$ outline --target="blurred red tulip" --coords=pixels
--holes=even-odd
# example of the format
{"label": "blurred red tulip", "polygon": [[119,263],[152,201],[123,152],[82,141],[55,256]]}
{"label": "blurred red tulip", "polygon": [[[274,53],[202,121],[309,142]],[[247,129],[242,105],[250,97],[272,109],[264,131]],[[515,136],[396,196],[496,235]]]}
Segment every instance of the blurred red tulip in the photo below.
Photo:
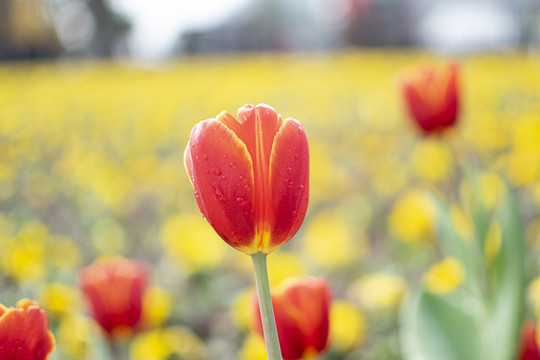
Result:
{"label": "blurred red tulip", "polygon": [[79,276],[82,290],[89,302],[95,319],[111,339],[130,335],[139,328],[141,319],[143,295],[146,288],[148,275],[145,266],[138,261],[117,258],[96,262],[82,271]]}
{"label": "blurred red tulip", "polygon": [[[325,279],[319,278],[300,277],[290,279],[284,283],[271,295],[283,360],[296,360],[309,358],[324,352],[328,344],[329,324],[329,312],[331,300],[331,293],[329,285]],[[255,293],[252,300],[251,315],[251,328],[263,337],[263,332],[257,297]]]}
{"label": "blurred red tulip", "polygon": [[45,360],[55,350],[55,340],[49,328],[49,323],[47,315],[44,310],[40,309],[38,303],[24,298],[17,303],[17,308],[7,308],[0,303],[0,359],[5,360]]}
{"label": "blurred red tulip", "polygon": [[454,63],[448,63],[438,67],[422,67],[405,72],[401,80],[403,95],[411,117],[424,133],[436,133],[453,126],[457,120],[460,102],[458,84],[458,66]]}
{"label": "blurred red tulip", "polygon": [[308,203],[309,158],[307,137],[301,124],[296,120],[289,118],[283,121],[273,108],[266,105],[245,105],[238,110],[239,122],[227,112],[223,112],[215,119],[209,119],[196,124],[192,131],[185,153],[185,166],[195,191],[195,196],[201,212],[223,240],[233,247],[247,254],[253,254],[259,251],[268,254],[294,236],[303,221]]}
{"label": "blurred red tulip", "polygon": [[531,320],[527,320],[524,324],[522,328],[520,348],[519,348],[517,360],[540,360],[540,351],[539,347],[536,327],[536,323]]}

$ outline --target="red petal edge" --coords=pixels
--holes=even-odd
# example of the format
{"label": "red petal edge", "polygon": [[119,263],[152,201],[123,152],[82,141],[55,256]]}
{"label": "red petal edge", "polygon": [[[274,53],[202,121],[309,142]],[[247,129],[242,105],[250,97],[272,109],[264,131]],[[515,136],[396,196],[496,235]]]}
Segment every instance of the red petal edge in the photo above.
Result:
{"label": "red petal edge", "polygon": [[199,123],[193,128],[189,143],[189,150],[185,154],[191,158],[186,161],[187,166],[191,166],[195,194],[200,210],[221,238],[231,246],[245,253],[250,254],[257,251],[254,243],[255,227],[253,191],[254,191],[253,174],[253,165],[245,144],[223,123],[214,119],[210,119]]}
{"label": "red petal edge", "polygon": [[270,182],[273,205],[273,216],[271,228],[270,242],[263,249],[264,253],[269,253],[279,246],[286,242],[294,236],[303,222],[307,209],[309,197],[309,153],[307,137],[301,124],[295,120],[290,118],[284,121],[283,125],[275,137],[270,160]]}

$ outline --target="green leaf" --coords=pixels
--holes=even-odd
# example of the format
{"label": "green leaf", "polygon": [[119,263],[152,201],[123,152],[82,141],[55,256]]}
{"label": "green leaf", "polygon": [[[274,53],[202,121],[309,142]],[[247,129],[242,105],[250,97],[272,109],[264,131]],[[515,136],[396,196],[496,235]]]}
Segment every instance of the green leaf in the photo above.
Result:
{"label": "green leaf", "polygon": [[502,235],[500,251],[495,268],[496,274],[495,286],[490,307],[490,314],[489,321],[486,327],[486,358],[492,360],[506,360],[515,358],[524,311],[525,273],[525,241],[520,217],[513,192],[508,189],[505,201],[498,210],[498,219],[501,225]]}
{"label": "green leaf", "polygon": [[478,282],[483,270],[483,252],[480,250],[478,242],[466,243],[458,235],[451,220],[448,207],[438,199],[434,198],[435,203],[437,207],[438,223],[438,239],[442,249],[444,256],[449,256],[457,258],[464,265],[466,272],[466,278],[465,285],[474,295],[479,297],[481,291]]}
{"label": "green leaf", "polygon": [[403,324],[405,353],[407,359],[422,360],[477,360],[481,358],[481,342],[479,330],[474,318],[467,314],[459,307],[453,304],[446,298],[428,292],[424,290],[417,299],[411,301],[406,317]]}

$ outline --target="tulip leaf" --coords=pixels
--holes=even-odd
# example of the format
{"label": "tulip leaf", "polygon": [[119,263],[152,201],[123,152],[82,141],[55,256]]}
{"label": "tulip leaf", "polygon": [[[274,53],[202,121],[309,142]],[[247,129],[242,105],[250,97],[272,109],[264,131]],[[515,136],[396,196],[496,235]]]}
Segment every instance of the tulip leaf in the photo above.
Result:
{"label": "tulip leaf", "polygon": [[450,302],[447,298],[433,294],[427,291],[423,291],[418,298],[410,303],[408,318],[405,322],[403,331],[408,333],[404,339],[407,359],[424,360],[477,360],[481,358],[481,342],[479,330],[474,318],[464,312],[461,308]]}
{"label": "tulip leaf", "polygon": [[482,259],[482,255],[476,242],[468,243],[458,235],[451,220],[447,207],[439,200],[435,198],[435,203],[437,207],[439,238],[439,242],[443,250],[444,256],[451,256],[456,258],[464,265],[466,272],[466,280],[465,284],[471,292],[480,297],[480,291],[478,281],[483,263]]}
{"label": "tulip leaf", "polygon": [[500,222],[502,231],[501,245],[495,268],[496,274],[494,289],[491,298],[489,323],[486,327],[487,334],[486,359],[495,360],[505,360],[515,358],[524,310],[525,274],[525,241],[520,216],[518,211],[514,194],[508,189],[506,200],[498,210],[497,218]]}

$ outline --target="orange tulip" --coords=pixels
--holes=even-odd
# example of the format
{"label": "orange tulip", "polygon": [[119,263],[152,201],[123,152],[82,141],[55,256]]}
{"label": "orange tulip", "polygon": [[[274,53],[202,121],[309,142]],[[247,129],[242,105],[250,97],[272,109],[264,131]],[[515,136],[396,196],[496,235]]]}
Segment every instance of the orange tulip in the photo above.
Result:
{"label": "orange tulip", "polygon": [[[290,279],[281,285],[272,295],[272,300],[275,317],[282,355],[284,360],[296,360],[308,358],[323,353],[328,344],[329,322],[329,312],[331,300],[331,293],[329,285],[325,279],[319,278],[300,277]],[[257,297],[254,293],[251,310],[251,328],[263,337],[263,332]]]}
{"label": "orange tulip", "polygon": [[185,153],[185,166],[193,186],[197,203],[203,215],[223,240],[231,246],[249,255],[259,252],[269,253],[293,237],[299,228],[304,218],[308,203],[309,158],[307,137],[301,124],[296,120],[289,118],[283,121],[273,108],[266,105],[245,105],[238,110],[239,122],[227,112],[220,113],[216,119],[209,119],[196,124],[192,131]]}
{"label": "orange tulip", "polygon": [[55,340],[49,328],[49,323],[47,315],[44,310],[40,309],[38,303],[24,298],[17,303],[17,308],[7,308],[0,303],[0,359],[5,360],[45,360],[55,350]]}
{"label": "orange tulip", "polygon": [[538,343],[537,328],[535,322],[531,320],[526,321],[522,328],[521,341],[517,359],[520,360],[540,360],[540,351]]}
{"label": "orange tulip", "polygon": [[439,67],[424,67],[405,72],[401,80],[402,90],[405,101],[410,115],[417,125],[425,134],[430,133],[436,133],[453,126],[457,120],[459,108],[458,75],[458,66],[452,62]]}
{"label": "orange tulip", "polygon": [[97,262],[83,270],[80,274],[80,282],[82,290],[89,302],[95,319],[111,339],[129,335],[138,330],[142,316],[142,304],[144,292],[147,286],[148,278],[147,270],[140,262],[132,260],[116,258]]}

